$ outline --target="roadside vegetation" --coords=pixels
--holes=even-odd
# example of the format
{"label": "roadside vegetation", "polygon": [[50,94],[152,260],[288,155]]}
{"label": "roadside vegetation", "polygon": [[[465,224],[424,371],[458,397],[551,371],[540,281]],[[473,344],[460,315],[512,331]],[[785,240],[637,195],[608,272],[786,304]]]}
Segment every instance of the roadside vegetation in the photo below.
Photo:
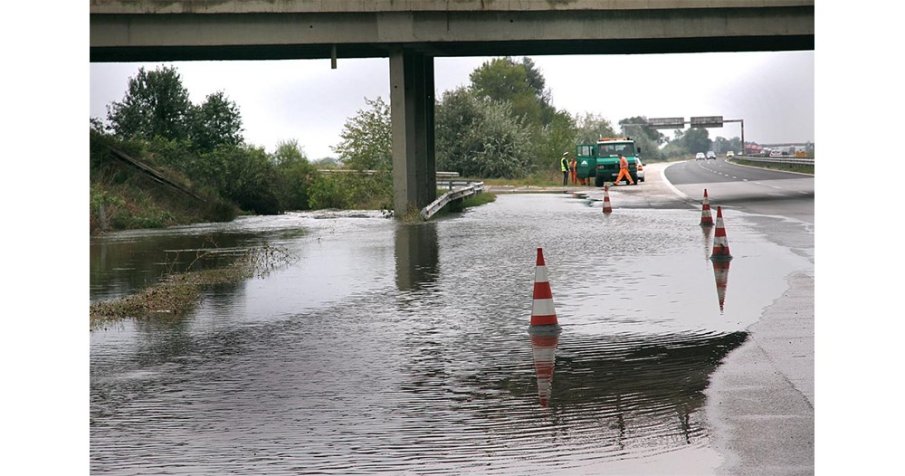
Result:
{"label": "roadside vegetation", "polygon": [[745,160],[745,159],[734,158],[731,161],[742,165],[786,171],[814,175],[814,165],[786,164],[766,162]]}
{"label": "roadside vegetation", "polygon": [[89,314],[90,329],[97,329],[127,318],[143,319],[152,318],[181,318],[187,313],[195,309],[201,300],[203,291],[219,285],[234,284],[253,277],[263,277],[273,270],[291,262],[296,258],[283,248],[268,246],[246,249],[237,259],[227,266],[212,269],[192,270],[167,274],[156,284],[139,293],[112,300],[91,303]]}
{"label": "roadside vegetation", "polygon": [[[241,214],[279,214],[287,211],[319,209],[393,209],[390,106],[383,98],[364,98],[364,107],[346,121],[339,142],[333,149],[336,156],[312,161],[295,139],[286,139],[272,151],[245,141],[240,109],[222,90],[211,93],[199,104],[192,104],[176,67],[161,67],[151,72],[142,68],[130,81],[122,100],[109,104],[106,118],[91,118],[91,159],[90,216],[92,233],[133,228],[153,228],[203,221],[228,221]],[[594,143],[600,136],[632,136],[642,149],[645,162],[672,160],[700,150],[740,150],[739,138],[710,140],[706,129],[676,130],[672,140],[647,124],[645,116],[624,118],[615,125],[597,114],[573,115],[554,106],[543,75],[530,58],[501,57],[487,61],[471,73],[469,84],[443,94],[436,104],[436,170],[457,172],[463,177],[474,177],[488,184],[552,186],[560,183],[559,159],[565,151],[573,152],[577,143]],[[337,170],[345,173],[326,173],[322,170]]]}

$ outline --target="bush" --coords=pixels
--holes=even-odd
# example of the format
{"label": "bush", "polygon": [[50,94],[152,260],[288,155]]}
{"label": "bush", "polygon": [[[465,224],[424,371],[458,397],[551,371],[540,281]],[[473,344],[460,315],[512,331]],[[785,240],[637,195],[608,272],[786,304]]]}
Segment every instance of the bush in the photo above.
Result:
{"label": "bush", "polygon": [[355,173],[335,174],[322,174],[316,175],[311,185],[309,197],[309,206],[313,209],[333,208],[344,209],[393,209],[393,199],[392,176],[388,171],[382,171],[372,175],[367,175]]}
{"label": "bush", "polygon": [[280,162],[276,167],[277,174],[276,178],[275,191],[283,210],[305,210],[310,208],[310,196],[312,185],[315,180],[317,172],[313,165],[303,158],[296,159],[298,160]]}
{"label": "bush", "polygon": [[311,185],[309,197],[309,206],[313,209],[338,208],[346,208],[347,202],[347,196],[343,191],[339,176],[333,175],[318,175]]}

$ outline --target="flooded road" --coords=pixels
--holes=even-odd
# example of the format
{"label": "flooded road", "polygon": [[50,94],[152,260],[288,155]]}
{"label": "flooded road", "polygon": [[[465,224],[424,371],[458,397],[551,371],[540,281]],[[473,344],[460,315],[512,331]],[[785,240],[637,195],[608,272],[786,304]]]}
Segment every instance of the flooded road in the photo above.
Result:
{"label": "flooded road", "polygon": [[[210,290],[197,310],[182,320],[126,322],[91,333],[91,471],[96,474],[468,473],[591,472],[707,474],[720,464],[703,411],[708,380],[722,358],[748,338],[746,330],[786,288],[785,276],[807,264],[804,257],[763,238],[755,216],[724,209],[728,241],[734,257],[730,266],[715,267],[708,258],[713,239],[699,227],[700,209],[617,209],[608,217],[589,202],[564,195],[500,195],[496,202],[454,217],[424,224],[404,225],[374,213],[363,216],[303,214],[246,218],[231,223],[106,236],[92,241],[92,299],[106,299],[152,283],[161,266],[193,261],[198,249],[265,243],[286,247],[299,258],[292,265],[237,285]],[[543,248],[561,333],[556,339],[532,339],[528,332],[537,247]]]}

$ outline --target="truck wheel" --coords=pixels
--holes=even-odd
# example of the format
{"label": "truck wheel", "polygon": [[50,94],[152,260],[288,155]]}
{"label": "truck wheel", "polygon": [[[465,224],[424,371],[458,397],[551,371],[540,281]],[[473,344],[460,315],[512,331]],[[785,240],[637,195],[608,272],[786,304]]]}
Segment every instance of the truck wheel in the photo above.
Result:
{"label": "truck wheel", "polygon": [[603,177],[598,175],[599,176],[595,176],[595,186],[598,187],[602,187],[604,182]]}

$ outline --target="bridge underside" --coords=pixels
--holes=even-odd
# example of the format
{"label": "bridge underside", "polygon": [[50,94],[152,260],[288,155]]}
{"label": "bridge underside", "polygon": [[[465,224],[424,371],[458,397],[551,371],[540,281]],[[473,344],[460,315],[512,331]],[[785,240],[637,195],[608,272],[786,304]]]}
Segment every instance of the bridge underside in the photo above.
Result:
{"label": "bridge underside", "polygon": [[[329,12],[299,11],[278,13],[258,12],[203,12],[205,3],[181,2],[122,2],[98,0],[92,7],[90,21],[91,62],[141,62],[211,60],[260,60],[389,57],[393,143],[395,211],[400,214],[426,206],[436,198],[434,143],[434,87],[433,58],[463,56],[684,53],[807,50],[814,50],[814,6],[802,1],[690,2],[700,5],[709,3],[720,7],[616,9],[591,8],[582,10],[563,8],[540,11],[379,11]],[[154,13],[181,3],[188,13]],[[628,5],[632,3],[612,1],[599,3]],[[755,6],[766,4],[787,6]]]}
{"label": "bridge underside", "polygon": [[[551,40],[480,42],[463,42],[452,45],[440,45],[432,43],[406,43],[403,48],[434,57],[529,56],[552,55],[640,54],[726,52],[783,51],[805,51],[814,49],[815,40],[813,35],[763,36],[661,38],[594,40]],[[268,44],[262,45],[179,46],[115,46],[92,48],[90,54],[91,62],[153,62],[176,61],[326,59],[333,54],[334,44]],[[335,44],[335,58],[359,58],[390,57],[393,49],[403,45],[362,44]]]}

